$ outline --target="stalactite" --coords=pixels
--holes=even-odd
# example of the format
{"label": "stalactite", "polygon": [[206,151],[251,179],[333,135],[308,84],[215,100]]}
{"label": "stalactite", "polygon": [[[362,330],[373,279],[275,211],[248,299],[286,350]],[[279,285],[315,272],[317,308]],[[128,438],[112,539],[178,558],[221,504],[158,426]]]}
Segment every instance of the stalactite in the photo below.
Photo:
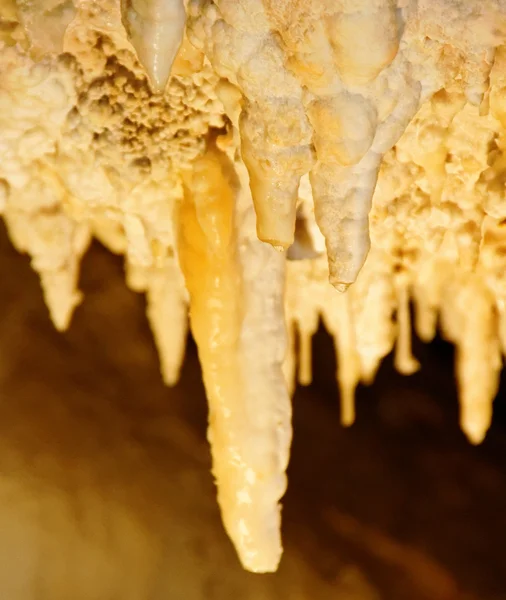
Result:
{"label": "stalactite", "polygon": [[51,318],[58,329],[66,329],[81,297],[78,287],[79,263],[92,237],[125,258],[127,285],[146,294],[147,314],[160,355],[160,368],[166,384],[177,383],[187,337],[188,315],[199,350],[210,410],[209,435],[223,521],[245,567],[256,572],[276,570],[281,555],[280,512],[291,440],[291,397],[297,382],[307,386],[312,380],[312,337],[322,322],[334,339],[343,425],[353,424],[355,386],[372,382],[383,358],[393,350],[396,368],[407,375],[420,367],[411,349],[411,313],[418,336],[427,343],[439,332],[456,345],[456,376],[461,404],[460,425],[473,444],[486,436],[506,348],[506,193],[506,10],[500,1],[396,0],[351,2],[244,0],[94,0],[59,1],[8,0],[0,4],[0,211],[15,247],[28,255],[40,278]]}

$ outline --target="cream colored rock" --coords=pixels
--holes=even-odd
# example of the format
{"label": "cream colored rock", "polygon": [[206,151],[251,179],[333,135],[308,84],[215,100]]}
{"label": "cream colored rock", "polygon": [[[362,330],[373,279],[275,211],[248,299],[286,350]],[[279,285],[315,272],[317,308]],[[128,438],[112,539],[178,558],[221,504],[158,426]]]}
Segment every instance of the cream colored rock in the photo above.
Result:
{"label": "cream colored rock", "polygon": [[35,56],[39,58],[46,54],[58,54],[63,51],[65,34],[68,26],[76,16],[76,10],[73,0],[16,0],[17,10],[21,24],[28,36],[30,52]]}
{"label": "cream colored rock", "polygon": [[169,78],[173,62],[183,39],[186,17],[183,0],[122,0],[122,13],[123,21],[129,39],[136,51],[139,59],[146,70],[154,91],[163,92]]}
{"label": "cream colored rock", "polygon": [[[185,179],[185,197],[181,205],[179,248],[182,269],[190,294],[190,323],[198,346],[210,411],[209,437],[213,459],[213,472],[217,482],[218,498],[226,528],[235,545],[244,567],[257,573],[276,570],[281,554],[279,501],[286,488],[286,469],[291,438],[290,405],[281,370],[284,348],[281,296],[284,274],[280,257],[274,257],[246,232],[244,224],[252,207],[238,206],[239,214],[235,214],[236,195],[239,191],[230,160],[217,149],[212,149],[195,163],[192,175]],[[252,246],[239,253],[237,243]],[[240,219],[244,225],[238,228]]]}
{"label": "cream colored rock", "polygon": [[502,0],[218,0],[160,1],[81,0],[71,3],[2,0],[0,4],[0,210],[16,248],[28,254],[40,278],[52,320],[59,329],[67,327],[78,300],[79,262],[92,236],[125,258],[127,283],[147,296],[148,316],[158,348],[163,379],[171,386],[177,380],[185,345],[189,310],[192,330],[198,345],[210,407],[209,434],[224,524],[247,570],[274,571],[281,557],[280,512],[291,438],[289,391],[311,382],[311,338],[322,320],[333,336],[336,348],[343,424],[354,422],[354,387],[372,381],[383,357],[395,348],[395,364],[403,374],[420,367],[411,350],[411,301],[417,335],[429,342],[439,331],[457,346],[456,372],[461,404],[461,426],[472,443],[481,442],[489,426],[506,344],[506,227],[506,9]]}

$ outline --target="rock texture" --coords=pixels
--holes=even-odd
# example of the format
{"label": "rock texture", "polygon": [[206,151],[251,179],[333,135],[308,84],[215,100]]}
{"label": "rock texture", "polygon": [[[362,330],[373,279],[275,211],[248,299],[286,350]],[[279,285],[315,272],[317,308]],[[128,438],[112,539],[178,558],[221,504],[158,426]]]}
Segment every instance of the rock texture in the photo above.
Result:
{"label": "rock texture", "polygon": [[276,570],[281,554],[279,502],[284,492],[291,434],[289,390],[293,390],[298,350],[300,384],[311,382],[311,338],[321,317],[336,341],[344,425],[353,423],[355,385],[372,380],[382,358],[395,346],[396,367],[409,374],[419,367],[410,350],[410,301],[414,301],[416,330],[426,342],[434,337],[439,322],[442,334],[455,344],[461,427],[473,444],[482,441],[489,426],[506,344],[505,232],[506,8],[502,0],[188,0],[66,0],[2,0],[0,7],[0,208],[14,246],[31,256],[55,327],[65,330],[82,296],[77,288],[79,263],[93,237],[125,258],[127,283],[147,296],[148,314],[160,354],[161,370],[168,385],[177,381],[189,323],[198,345],[210,408],[209,437],[224,523],[246,569],[260,572]]}

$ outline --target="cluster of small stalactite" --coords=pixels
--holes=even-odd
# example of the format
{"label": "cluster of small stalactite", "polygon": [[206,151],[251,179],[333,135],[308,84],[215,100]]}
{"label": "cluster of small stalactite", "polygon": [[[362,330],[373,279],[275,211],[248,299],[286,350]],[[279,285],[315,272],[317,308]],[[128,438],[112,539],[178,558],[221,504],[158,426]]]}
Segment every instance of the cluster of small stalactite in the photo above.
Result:
{"label": "cluster of small stalactite", "polygon": [[303,386],[311,382],[311,339],[321,320],[335,339],[343,425],[354,422],[354,387],[372,381],[383,357],[394,348],[397,370],[408,375],[420,367],[411,353],[411,302],[418,336],[429,342],[438,331],[456,345],[456,372],[461,404],[461,426],[473,444],[482,441],[490,424],[506,342],[506,158],[506,10],[499,1],[363,0],[359,2],[315,0],[121,0],[32,1],[2,0],[0,7],[0,208],[14,246],[30,255],[55,327],[65,329],[82,297],[77,288],[80,261],[93,237],[125,258],[126,281],[132,289],[146,294],[147,313],[160,354],[161,371],[168,386],[177,383],[190,323],[198,347],[209,404],[209,437],[223,521],[245,567],[254,571],[275,571],[282,552],[279,502],[284,493],[291,438],[290,397],[297,379]]}

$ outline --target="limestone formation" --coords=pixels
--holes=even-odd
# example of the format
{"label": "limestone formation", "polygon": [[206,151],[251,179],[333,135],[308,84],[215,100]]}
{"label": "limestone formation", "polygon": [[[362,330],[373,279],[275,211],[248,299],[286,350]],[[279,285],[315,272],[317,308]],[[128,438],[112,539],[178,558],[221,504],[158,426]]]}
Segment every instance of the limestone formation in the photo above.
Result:
{"label": "limestone formation", "polygon": [[209,404],[209,438],[223,521],[245,568],[259,572],[275,571],[281,556],[280,501],[284,492],[291,437],[289,396],[297,379],[303,386],[311,383],[311,339],[321,320],[335,339],[343,425],[354,422],[354,387],[372,381],[383,357],[394,349],[397,370],[408,375],[421,367],[411,353],[411,303],[417,335],[429,342],[438,332],[456,345],[456,375],[461,400],[460,423],[472,444],[482,441],[489,427],[506,345],[506,2],[502,0],[46,0],[0,0],[0,209],[14,246],[30,255],[55,327],[65,330],[81,297],[78,288],[79,263],[92,237],[125,258],[127,284],[147,296],[149,319],[159,351],[162,375],[169,386],[177,382],[189,324],[198,346]]}

